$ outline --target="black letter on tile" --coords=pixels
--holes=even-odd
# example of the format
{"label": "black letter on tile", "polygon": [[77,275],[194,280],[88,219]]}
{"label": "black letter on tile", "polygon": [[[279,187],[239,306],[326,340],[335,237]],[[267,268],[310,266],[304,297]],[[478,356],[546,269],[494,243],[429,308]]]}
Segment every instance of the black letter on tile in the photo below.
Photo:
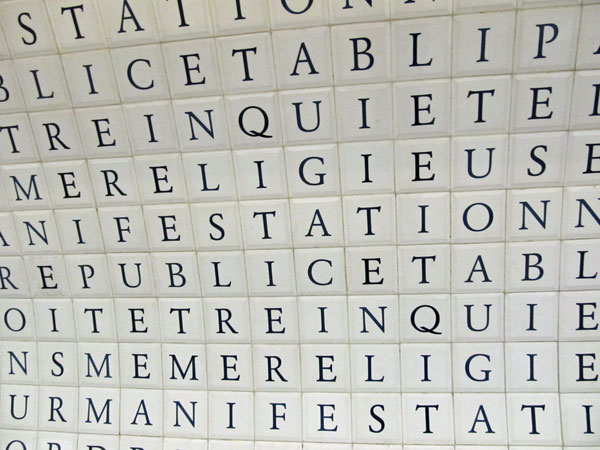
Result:
{"label": "black letter on tile", "polygon": [[[125,32],[124,28],[124,24],[125,20],[133,20],[135,24],[136,28],[136,32],[140,31],[144,31],[144,30],[139,23],[128,2],[128,0],[123,0],[123,5],[121,17],[121,22],[120,29],[117,33],[123,33]],[[126,17],[126,8],[129,15]]]}
{"label": "black letter on tile", "polygon": [[[559,31],[558,25],[551,23],[545,24],[537,24],[536,27],[538,27],[538,42],[537,55],[532,59],[543,59],[547,57],[543,53],[543,48],[544,44],[547,44],[552,42],[557,38]],[[552,37],[544,42],[545,28],[548,27],[552,30]]]}

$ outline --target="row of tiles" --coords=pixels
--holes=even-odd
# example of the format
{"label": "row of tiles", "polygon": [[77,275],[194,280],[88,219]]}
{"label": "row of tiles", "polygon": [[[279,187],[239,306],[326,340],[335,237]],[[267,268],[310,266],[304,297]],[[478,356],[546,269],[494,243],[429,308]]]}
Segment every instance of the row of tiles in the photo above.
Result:
{"label": "row of tiles", "polygon": [[[600,68],[599,42],[594,25],[600,18],[600,6],[526,11],[518,15],[515,38],[515,12],[502,12],[468,16],[428,18],[405,21],[384,22],[310,29],[310,35],[304,29],[210,39],[190,40],[160,45],[156,44],[69,54],[52,58],[47,55],[14,61],[27,105],[32,109],[51,109],[71,102],[64,83],[66,74],[74,107],[118,103],[120,97],[123,102],[158,99],[168,97],[181,98],[285,89],[382,82],[498,74]],[[3,82],[2,111],[9,112],[19,108],[19,89],[10,73],[12,65],[7,60],[2,66]]]}
{"label": "row of tiles", "polygon": [[37,0],[15,1],[11,0],[0,4],[4,38],[0,32],[0,60],[11,54],[16,57],[30,55],[98,49],[108,46],[115,47],[219,35],[240,34],[280,29],[309,27],[345,23],[446,15],[454,13],[478,12],[522,8],[595,4],[598,0],[518,0],[496,0],[431,0],[425,1],[403,0],[311,0],[301,1],[279,0],[258,0],[249,5],[239,0],[189,0],[172,3],[165,1],[120,0],[88,1],[83,5],[72,5],[64,0]]}
{"label": "row of tiles", "polygon": [[[242,38],[242,44],[255,46],[236,49],[235,43],[226,41],[219,48],[226,47],[221,52],[244,58],[228,58],[222,68],[223,86],[218,75],[217,52],[213,42],[194,41],[89,52],[66,55],[50,55],[0,62],[1,87],[0,110],[3,114],[14,112],[54,110],[67,108],[162,100],[173,98],[195,98],[214,103],[214,96],[227,94],[229,115],[238,119],[240,129],[250,131],[255,127],[257,136],[246,136],[265,139],[272,133],[277,142],[279,114],[295,127],[285,131],[314,140],[325,133],[325,126],[335,111],[332,71],[317,70],[307,53],[302,66],[293,60],[279,72],[295,81],[290,85],[283,85],[279,96],[280,112],[277,103],[275,71],[266,48],[271,48],[270,34],[258,34]],[[450,61],[438,68],[433,57],[416,67],[430,70],[415,76],[391,75],[392,58],[385,53],[377,59],[370,53],[358,52],[358,39],[365,39],[370,49],[373,44],[365,37],[344,40],[352,44],[349,51],[338,51],[339,57],[349,54],[335,67],[338,102],[352,111],[340,116],[342,128],[350,128],[354,135],[372,139],[385,134],[391,126],[386,116],[395,115],[394,126],[397,135],[439,135],[450,126],[450,106],[462,108],[464,117],[456,115],[453,129],[458,134],[499,132],[508,126],[512,90],[512,130],[517,132],[530,131],[540,127],[546,130],[567,129],[571,112],[571,128],[592,128],[598,124],[598,72],[594,70],[572,70],[572,64],[555,63],[542,69],[550,72],[509,75],[502,62],[499,67],[483,74],[501,74],[478,77],[459,77],[451,84]],[[325,30],[317,29],[314,45],[322,49]],[[410,69],[418,63],[409,61],[394,65]],[[373,102],[385,106],[385,115],[373,108]],[[559,54],[573,54],[570,48],[563,48]],[[269,128],[268,117],[277,125]],[[440,124],[431,123],[437,114]],[[526,111],[514,111],[517,104]],[[440,43],[430,43],[436,49]],[[302,72],[305,63],[309,70]],[[324,125],[318,122],[323,115]],[[321,59],[331,61],[324,54]]]}
{"label": "row of tiles", "polygon": [[[383,246],[401,245],[400,255],[429,250],[435,253],[434,247],[409,247],[416,245],[497,242],[551,241],[574,239],[597,238],[600,223],[599,192],[595,187],[551,188],[536,190],[497,190],[457,193],[443,193],[326,197],[315,199],[285,199],[254,201],[108,207],[0,213],[0,256],[72,253],[113,253],[251,250],[328,247]],[[535,249],[535,244],[528,243],[510,248]],[[539,244],[540,250],[549,244]]]}
{"label": "row of tiles", "polygon": [[[6,150],[1,156],[2,163],[11,163],[81,158],[85,154],[89,159],[159,153],[262,148],[361,141],[366,146],[381,140],[464,136],[456,139],[491,139],[495,145],[502,145],[491,135],[513,134],[516,145],[543,144],[555,146],[560,153],[566,144],[566,133],[551,133],[569,129],[597,128],[600,121],[599,71],[581,71],[544,74],[511,76],[463,78],[389,84],[378,84],[265,93],[248,95],[151,102],[42,112],[7,114],[0,116],[0,139]],[[594,131],[571,134],[577,148],[585,143],[580,141],[594,136]],[[524,134],[542,131],[550,136]],[[574,94],[570,95],[574,80]]]}
{"label": "row of tiles", "polygon": [[32,341],[31,346],[39,339],[40,357],[47,357],[47,350],[66,341],[65,353],[74,352],[73,341],[114,343],[118,342],[208,344],[229,343],[281,344],[373,344],[475,342],[597,341],[600,334],[597,315],[599,291],[594,291],[505,294],[464,294],[452,295],[434,294],[387,296],[351,296],[244,298],[170,298],[69,299],[4,299],[1,306],[0,338],[4,340]]}
{"label": "row of tiles", "polygon": [[211,344],[207,345],[173,344],[104,344],[82,343],[78,345],[62,343],[26,343],[13,341],[0,343],[2,367],[0,381],[4,384],[63,386],[243,391],[294,392],[489,392],[600,392],[596,360],[600,353],[600,342],[488,343],[442,344],[401,344],[341,345],[331,344],[275,345]]}
{"label": "row of tiles", "polygon": [[547,241],[504,244],[500,243],[465,244],[401,247],[393,246],[301,249],[278,249],[246,251],[131,253],[60,255],[9,256],[0,258],[0,297],[7,298],[49,297],[189,297],[224,297],[312,295],[358,295],[428,293],[513,292],[591,290],[600,288],[600,239]]}
{"label": "row of tiles", "polygon": [[[165,154],[131,157],[0,165],[0,210],[35,210],[119,206],[145,204],[227,202],[241,200],[298,199],[304,197],[330,197],[344,195],[409,193],[426,196],[433,193],[514,189],[572,186],[586,186],[591,189],[600,182],[600,135],[596,132],[572,133],[567,145],[565,133],[514,135],[510,139],[506,136],[499,136],[401,141],[383,141],[364,143],[304,146],[255,150]],[[558,190],[516,190],[526,196]],[[576,193],[578,188],[566,188],[565,193]]]}
{"label": "row of tiles", "polygon": [[146,437],[98,435],[61,433],[55,432],[37,432],[17,430],[3,430],[5,434],[0,439],[0,445],[4,446],[16,439],[23,444],[19,447],[23,450],[50,450],[52,441],[60,444],[62,448],[70,450],[85,450],[92,446],[97,445],[106,450],[129,450],[133,447],[151,450],[510,450],[529,450],[533,449],[546,450],[589,450],[590,447],[562,446],[539,446],[532,444],[525,447],[512,445],[511,446],[445,445],[430,446],[426,445],[416,445],[356,444],[349,444],[297,442],[288,442],[229,440],[203,440],[178,438],[158,438]]}
{"label": "row of tiles", "polygon": [[494,444],[595,445],[600,396],[591,394],[438,394],[407,394],[275,393],[163,391],[151,390],[82,388],[77,396],[77,389],[61,388],[39,389],[47,395],[39,398],[37,387],[6,385],[0,391],[0,399],[9,413],[1,418],[4,428],[55,430],[86,433],[203,438],[305,441],[431,444]]}

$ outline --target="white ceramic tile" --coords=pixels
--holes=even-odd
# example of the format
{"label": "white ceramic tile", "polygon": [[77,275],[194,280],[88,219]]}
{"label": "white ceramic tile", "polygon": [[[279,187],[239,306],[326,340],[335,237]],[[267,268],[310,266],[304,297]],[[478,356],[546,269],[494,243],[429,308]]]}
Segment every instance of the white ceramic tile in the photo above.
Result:
{"label": "white ceramic tile", "polygon": [[459,13],[466,12],[480,12],[490,10],[498,10],[511,9],[515,7],[518,0],[456,0],[454,2],[455,12]]}
{"label": "white ceramic tile", "polygon": [[240,203],[240,212],[245,248],[251,249],[264,248],[282,248],[291,247],[291,227],[290,220],[289,205],[287,200],[266,200],[264,201],[249,201]]}
{"label": "white ceramic tile", "polygon": [[453,305],[453,320],[456,325],[453,329],[454,335],[454,340],[458,342],[471,342],[475,341],[488,342],[493,342],[501,340],[504,332],[503,325],[503,299],[501,294],[494,293],[473,295],[469,294],[453,295],[452,299]]}
{"label": "white ceramic tile", "polygon": [[479,192],[475,193],[471,192],[457,193],[452,194],[451,201],[452,214],[451,233],[453,242],[461,243],[470,242],[503,241],[505,233],[504,222],[505,191],[495,191]]}
{"label": "white ceramic tile", "polygon": [[129,0],[121,2],[118,0],[109,0],[108,4],[100,9],[101,17],[109,47],[116,47],[136,45],[157,42],[158,38],[157,26],[155,21],[154,10],[152,2],[148,2],[136,0]]}
{"label": "white ceramic tile", "polygon": [[512,343],[506,345],[506,352],[507,366],[508,370],[506,375],[507,391],[512,392],[539,392],[556,391],[558,387],[558,372],[557,349],[555,343],[540,343],[534,344],[526,343]]}
{"label": "white ceramic tile", "polygon": [[226,120],[224,103],[221,97],[212,97],[205,99],[184,100],[172,101],[173,105],[174,115],[181,151],[186,152],[190,151],[224,149],[229,148],[229,138]]}
{"label": "white ceramic tile", "polygon": [[0,7],[3,28],[11,54],[15,57],[43,55],[56,53],[57,50],[48,15],[43,1],[39,0],[29,0],[27,1],[17,1],[3,2]]}
{"label": "white ceramic tile", "polygon": [[395,161],[399,162],[396,172],[396,192],[421,192],[450,190],[450,139],[420,139],[418,140],[404,140],[395,142]]}
{"label": "white ceramic tile", "polygon": [[161,205],[152,205],[144,206],[144,219],[146,223],[148,240],[149,248],[155,251],[162,251],[173,250],[190,251],[194,250],[194,239],[192,227],[192,221],[187,204],[175,204],[167,206]]}
{"label": "white ceramic tile", "polygon": [[[134,153],[150,153],[173,152],[177,150],[178,146],[176,131],[171,104],[167,101],[160,101],[148,103],[139,103],[132,105],[128,105],[124,108],[130,140]],[[133,132],[144,128],[144,133]]]}
{"label": "white ceramic tile", "polygon": [[342,224],[342,203],[340,197],[328,197],[316,200],[314,199],[295,199],[290,202],[291,217],[292,221],[293,241],[295,248],[328,247],[337,247],[343,245],[344,239]]}
{"label": "white ceramic tile", "polygon": [[245,266],[242,252],[235,252],[202,252],[198,253],[198,262],[202,284],[202,292],[207,296],[223,297],[240,296],[247,296],[247,283],[245,273]]}
{"label": "white ceramic tile", "polygon": [[510,97],[511,79],[507,76],[499,77],[481,77],[474,80],[470,79],[454,79],[452,90],[454,111],[462,110],[460,114],[454,114],[453,121],[453,131],[454,135],[469,134],[503,133],[508,131],[509,127]]}
{"label": "white ceramic tile", "polygon": [[511,120],[511,131],[528,132],[534,129],[541,130],[563,130],[567,128],[569,109],[567,100],[570,96],[572,81],[572,72],[554,72],[543,75],[518,75],[514,77],[513,86]]}
{"label": "white ceramic tile", "polygon": [[79,53],[65,54],[61,56],[63,66],[69,89],[74,106],[79,107],[114,104],[119,102],[119,96],[116,82],[114,77],[112,63],[109,52],[105,50],[98,50]]}
{"label": "white ceramic tile", "polygon": [[450,197],[448,193],[443,193],[409,194],[401,194],[397,196],[397,220],[398,244],[443,243],[450,241]]}
{"label": "white ceramic tile", "polygon": [[269,92],[251,95],[226,96],[227,115],[235,118],[235,121],[228,121],[229,132],[232,148],[272,147],[284,144],[280,116],[278,95],[274,92]]}
{"label": "white ceramic tile", "polygon": [[[403,392],[450,392],[452,389],[451,358],[451,349],[450,344],[404,344],[402,347],[402,388]],[[417,370],[409,370],[411,366],[419,369]]]}
{"label": "white ceramic tile", "polygon": [[384,246],[379,247],[350,247],[346,249],[346,260],[348,277],[347,280],[348,292],[352,294],[392,294],[398,292],[398,280],[397,255],[394,247]]}
{"label": "white ceramic tile", "polygon": [[53,253],[60,253],[61,249],[56,223],[51,211],[36,211],[24,212],[17,212],[13,214],[14,222],[24,254]]}
{"label": "white ceramic tile", "polygon": [[145,230],[144,219],[142,209],[139,205],[134,207],[129,207],[99,208],[98,212],[100,224],[106,249],[110,252],[127,252],[146,251],[148,248]]}
{"label": "white ceramic tile", "polygon": [[[506,45],[507,40],[512,40],[514,33],[515,14],[511,11],[482,14],[457,16],[453,24],[453,75],[471,75],[510,72],[512,65],[513,46]],[[458,8],[467,8],[467,5],[455,5]]]}
{"label": "white ceramic tile", "polygon": [[196,256],[193,252],[178,253],[163,252],[152,254],[152,271],[159,276],[154,280],[156,295],[163,297],[170,297],[174,296],[187,297],[192,297],[197,296],[200,291],[200,284]]}
{"label": "white ceramic tile", "polygon": [[427,78],[437,78],[448,77],[451,72],[451,35],[452,20],[448,17],[417,19],[409,21],[395,21],[392,26],[393,54],[393,62],[394,80],[398,81],[405,80]]}
{"label": "white ceramic tile", "polygon": [[551,189],[513,190],[508,191],[506,224],[507,238],[511,240],[540,239],[559,239],[561,224],[562,189],[558,188],[549,188]]}
{"label": "white ceramic tile", "polygon": [[149,46],[131,47],[111,50],[111,56],[121,99],[126,102],[163,99],[169,96],[168,86],[161,49],[160,45],[147,45]]}
{"label": "white ceramic tile", "polygon": [[287,186],[285,168],[284,153],[283,148],[275,148],[271,149],[234,151],[233,155],[238,189],[238,195],[240,199],[278,198],[287,196]]}
{"label": "white ceramic tile", "polygon": [[88,165],[97,203],[100,206],[135,204],[138,200],[138,188],[133,182],[135,175],[133,161],[129,158],[120,158],[118,159],[109,159],[89,160]]}
{"label": "white ceramic tile", "polygon": [[429,291],[433,293],[449,292],[450,288],[450,274],[447,269],[450,259],[450,247],[446,245],[439,245],[435,246],[407,246],[399,247],[398,258],[398,263],[400,274],[400,293],[415,293]]}
{"label": "white ceramic tile", "polygon": [[35,162],[39,161],[39,157],[31,125],[27,115],[23,113],[19,114],[5,114],[1,116],[2,122],[2,132],[0,136],[0,141],[7,150],[2,156],[2,161],[6,163]]}
{"label": "white ceramic tile", "polygon": [[285,145],[313,144],[312,143],[330,142],[335,139],[336,134],[334,89],[329,88],[311,90],[302,90],[280,91],[279,98],[281,117],[292,117],[296,120],[283,121],[282,126]]}
{"label": "white ceramic tile", "polygon": [[579,0],[519,0],[519,7],[524,8],[529,8],[549,6],[574,5],[577,5],[582,2]]}
{"label": "white ceramic tile", "polygon": [[154,288],[151,277],[151,264],[147,253],[127,253],[123,254],[108,254],[108,263],[114,295],[125,296],[133,294],[136,296],[152,296],[154,293]]}
{"label": "white ceramic tile", "polygon": [[127,134],[123,112],[119,105],[105,107],[77,109],[75,112],[79,125],[82,140],[84,144],[85,152],[88,158],[103,157],[126,156],[131,154],[130,144]]}
{"label": "white ceramic tile", "polygon": [[370,20],[387,20],[390,16],[390,1],[385,0],[377,2],[373,2],[345,0],[329,0],[330,16],[330,22],[335,23],[360,22]]}
{"label": "white ceramic tile", "polygon": [[[563,164],[566,148],[566,133],[544,133],[543,137],[539,134],[519,134],[511,136],[508,179],[510,187],[527,187],[562,186],[564,168]],[[573,145],[572,156],[567,164],[574,171],[586,172],[587,166],[582,160],[584,153],[581,148],[586,149],[585,145]],[[578,176],[573,174],[574,178]]]}
{"label": "white ceramic tile", "polygon": [[332,49],[334,56],[334,77],[337,85],[348,84],[391,81],[391,65],[388,56],[391,50],[390,35],[390,27],[388,22],[380,22],[382,23],[339,26],[332,27],[331,31],[332,43]]}
{"label": "white ceramic tile", "polygon": [[45,161],[58,160],[78,159],[83,158],[84,150],[79,133],[77,128],[76,117],[72,110],[62,110],[58,111],[33,113],[29,115],[33,134],[35,138],[41,159]]}
{"label": "white ceramic tile", "polygon": [[388,139],[392,138],[393,133],[392,110],[392,88],[390,84],[378,84],[367,86],[349,86],[336,88],[335,94],[336,98],[336,105],[338,136],[341,141]]}
{"label": "white ceramic tile", "polygon": [[51,194],[53,204],[57,207],[85,207],[94,206],[95,202],[92,189],[87,167],[84,161],[74,161],[72,162],[57,162],[44,164],[44,169],[47,179],[52,187]]}
{"label": "white ceramic tile", "polygon": [[575,61],[575,53],[564,50],[576,46],[575,42],[579,20],[579,8],[565,8],[559,9],[520,11],[517,17],[517,23],[516,27],[519,43],[515,48],[515,72],[525,72],[547,70],[567,70],[572,69]]}
{"label": "white ceramic tile", "polygon": [[9,51],[4,33],[0,34],[0,60],[5,60],[10,58],[10,51]]}
{"label": "white ceramic tile", "polygon": [[104,248],[101,237],[97,213],[96,209],[70,209],[66,210],[56,210],[55,215],[63,249],[67,253],[102,253]]}
{"label": "white ceramic tile", "polygon": [[[515,341],[520,340],[526,341],[551,340],[556,340],[557,333],[558,301],[557,293],[525,293],[521,294],[506,294],[505,312],[507,316],[505,324],[507,340]],[[564,313],[563,317],[567,320],[570,316]],[[561,330],[566,329],[561,324]],[[543,302],[536,299],[544,300]]]}
{"label": "white ceramic tile", "polygon": [[215,41],[211,39],[200,39],[189,41],[166,44],[162,45],[165,67],[168,77],[171,96],[177,98],[184,98],[194,96],[202,96],[215,95],[221,93],[221,82],[218,68]]}
{"label": "white ceramic tile", "polygon": [[345,260],[343,248],[329,248],[318,252],[312,249],[303,249],[294,251],[298,294],[303,295],[317,295],[327,293],[334,295],[341,295],[346,294]]}
{"label": "white ceramic tile", "polygon": [[506,261],[507,266],[505,287],[507,291],[527,291],[531,290],[542,291],[548,291],[557,290],[559,285],[559,267],[558,265],[560,250],[558,241],[548,241],[546,242],[539,242],[534,245],[527,243],[515,243],[507,244],[506,249]]}
{"label": "white ceramic tile", "polygon": [[223,78],[223,86],[227,93],[236,93],[254,91],[271,90],[275,88],[275,73],[273,67],[273,61],[271,37],[269,33],[261,33],[252,35],[217,38],[216,43],[220,55],[219,60],[220,68]]}
{"label": "white ceramic tile", "polygon": [[183,182],[184,176],[184,171],[179,153],[157,156],[138,156],[134,158],[136,174],[141,178],[138,184],[142,201],[149,204],[156,203],[179,202],[187,201],[187,195],[185,183]]}
{"label": "white ceramic tile", "polygon": [[12,213],[0,213],[0,220],[2,232],[2,243],[0,250],[3,255],[18,255],[20,252],[20,247],[17,233],[13,219]]}
{"label": "white ceramic tile", "polygon": [[42,164],[24,164],[22,165],[7,165],[2,167],[2,177],[7,189],[6,196],[13,209],[48,209],[50,206],[50,196],[43,172]]}
{"label": "white ceramic tile", "polygon": [[98,255],[88,255],[81,257],[74,255],[65,255],[65,264],[68,270],[69,282],[72,288],[72,294],[81,297],[110,296],[112,292],[107,260],[104,254]]}
{"label": "white ceramic tile", "polygon": [[59,0],[51,0],[46,2],[49,18],[52,24],[55,37],[58,47],[63,52],[67,52],[99,49],[106,46],[106,38],[102,27],[102,23],[100,17],[100,10],[98,2],[94,0],[86,2],[82,4],[72,4],[66,5]]}
{"label": "white ceramic tile", "polygon": [[394,171],[392,165],[388,163],[394,160],[393,142],[389,141],[379,141],[366,144],[360,143],[344,143],[339,145],[339,159],[342,194],[377,193],[386,193],[394,192]]}
{"label": "white ceramic tile", "polygon": [[391,0],[391,5],[392,17],[395,19],[404,19],[422,16],[429,16],[446,15],[452,13],[452,3],[450,0],[436,1],[431,1],[429,0],[420,2],[417,0]]}
{"label": "white ceramic tile", "polygon": [[581,450],[595,448],[598,412],[599,268],[600,79],[598,75],[597,0],[90,0],[0,0],[0,445],[7,450],[500,450]]}
{"label": "white ceramic tile", "polygon": [[598,122],[598,118],[600,114],[598,110],[598,103],[596,100],[600,95],[597,85],[598,71],[585,71],[576,73],[573,89],[573,100],[571,110],[571,127],[574,129],[591,128],[595,128]]}
{"label": "white ceramic tile", "polygon": [[270,27],[268,0],[261,0],[253,1],[251,8],[246,1],[228,0],[224,2],[221,0],[209,0],[215,32],[216,35],[222,35],[239,34],[263,31],[268,31]]}
{"label": "white ceramic tile", "polygon": [[507,408],[509,437],[510,441],[518,444],[525,445],[537,443],[543,443],[547,445],[557,444],[561,438],[561,430],[557,425],[559,421],[558,406],[558,395],[554,394],[545,393],[543,394],[507,394]]}
{"label": "white ceramic tile", "polygon": [[213,29],[211,19],[208,0],[181,2],[167,2],[156,0],[153,2],[159,34],[160,41],[167,41],[184,39],[196,37],[204,37],[210,35]]}
{"label": "white ceramic tile", "polygon": [[237,199],[236,187],[232,157],[230,152],[207,152],[203,153],[190,153],[182,156],[183,167],[185,174],[189,199],[193,202],[233,200]]}
{"label": "white ceramic tile", "polygon": [[57,109],[71,107],[71,100],[67,88],[62,66],[58,55],[49,55],[30,58],[20,59],[15,61],[15,67],[27,108],[34,111],[40,110]]}
{"label": "white ceramic tile", "polygon": [[[456,434],[456,442],[463,444],[475,443],[481,444],[485,447],[493,448],[492,444],[506,445],[508,441],[505,395],[501,394],[457,394],[454,399],[454,403],[455,411],[460,411],[460,414],[454,414],[459,419],[455,422]],[[471,423],[471,417],[475,418],[476,422]],[[481,422],[476,420],[481,418]]]}
{"label": "white ceramic tile", "polygon": [[398,83],[394,84],[394,103],[395,133],[396,138],[417,137],[432,137],[448,135],[450,127],[451,89],[450,81],[442,79],[431,81]]}
{"label": "white ceramic tile", "polygon": [[412,444],[448,444],[454,440],[454,432],[453,421],[443,420],[441,418],[446,417],[450,414],[453,407],[452,397],[451,394],[440,394],[428,393],[426,394],[404,394],[402,399],[403,417],[403,426],[405,442]]}
{"label": "white ceramic tile", "polygon": [[288,184],[290,195],[300,197],[334,195],[339,194],[339,181],[338,160],[337,150],[335,145],[318,145],[311,146],[286,147],[286,161],[288,177]]}
{"label": "white ceramic tile", "polygon": [[315,0],[311,1],[297,0],[291,0],[275,1],[269,0],[269,7],[272,29],[308,27],[309,26],[322,25],[328,22],[329,17],[328,12],[328,0]]}
{"label": "white ceramic tile", "polygon": [[299,314],[310,319],[305,322],[300,322],[300,336],[302,341],[308,343],[331,342],[347,342],[348,338],[348,326],[346,301],[345,297],[337,296],[329,296],[324,300],[319,300],[318,297],[307,296],[305,297],[299,297],[298,306]]}
{"label": "white ceramic tile", "polygon": [[381,196],[348,196],[344,198],[344,207],[345,241],[347,246],[364,245],[385,245],[393,244],[396,231],[396,221],[395,200],[393,195],[383,195]]}
{"label": "white ceramic tile", "polygon": [[[598,48],[594,48],[594,39],[579,39],[577,54],[578,52],[576,67],[579,69],[594,69],[598,68]],[[600,13],[600,7],[596,6],[590,6],[582,9],[580,28],[583,34],[591,33],[591,27]]]}
{"label": "white ceramic tile", "polygon": [[16,73],[15,67],[12,61],[7,60],[5,61],[0,61],[0,73],[2,77],[1,94],[1,110],[4,113],[25,111],[24,100],[19,85],[18,79]]}
{"label": "white ceramic tile", "polygon": [[331,58],[330,29],[326,27],[313,28],[308,35],[301,30],[286,30],[276,31],[272,33],[273,50],[274,54],[276,75],[279,88],[284,89],[298,87],[316,87],[331,84],[333,79],[332,63]]}

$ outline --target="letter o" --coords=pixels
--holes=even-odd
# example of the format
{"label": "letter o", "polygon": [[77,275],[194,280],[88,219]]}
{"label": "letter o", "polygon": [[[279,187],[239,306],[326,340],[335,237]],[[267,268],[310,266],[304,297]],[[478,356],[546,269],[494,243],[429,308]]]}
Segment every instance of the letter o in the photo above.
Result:
{"label": "letter o", "polygon": [[[19,332],[23,330],[25,328],[26,324],[26,318],[22,311],[20,309],[16,308],[10,308],[5,311],[4,318],[4,322],[7,328],[11,331],[15,332]],[[9,322],[9,314],[13,311],[17,311],[21,319],[21,324],[20,328],[13,328]]]}
{"label": "letter o", "polygon": [[[494,215],[493,211],[490,206],[484,203],[478,202],[470,205],[464,210],[462,219],[465,226],[468,230],[475,232],[481,232],[487,230],[492,224],[494,219]],[[469,212],[476,206],[483,206],[488,215],[487,222],[483,227],[478,228],[474,228],[470,223],[468,219]]]}

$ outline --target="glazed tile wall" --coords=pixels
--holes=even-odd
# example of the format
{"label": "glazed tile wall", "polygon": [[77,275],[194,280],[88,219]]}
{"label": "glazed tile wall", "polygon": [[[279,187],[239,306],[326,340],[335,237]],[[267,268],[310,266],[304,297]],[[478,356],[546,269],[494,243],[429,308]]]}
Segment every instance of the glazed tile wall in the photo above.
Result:
{"label": "glazed tile wall", "polygon": [[600,2],[588,0],[2,0],[0,10],[0,450],[462,450],[599,449],[600,440]]}

